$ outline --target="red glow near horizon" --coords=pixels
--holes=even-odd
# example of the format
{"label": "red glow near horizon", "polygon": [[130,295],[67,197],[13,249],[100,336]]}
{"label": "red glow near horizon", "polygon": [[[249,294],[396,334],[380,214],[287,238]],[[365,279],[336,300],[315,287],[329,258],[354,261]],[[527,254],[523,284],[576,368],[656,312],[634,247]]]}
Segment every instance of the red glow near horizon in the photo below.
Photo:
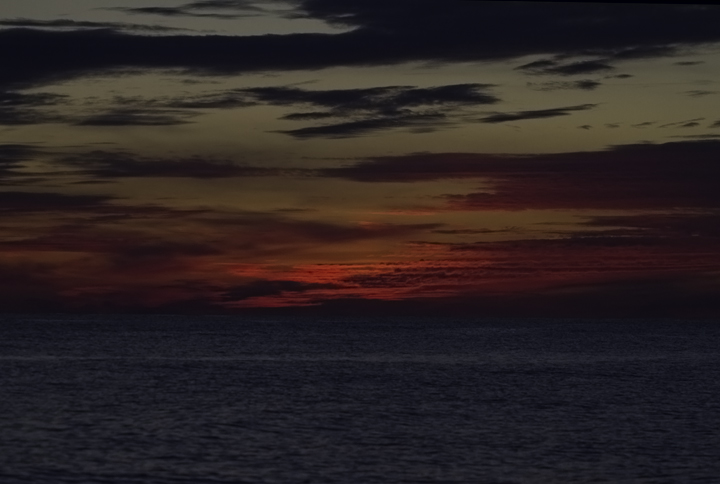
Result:
{"label": "red glow near horizon", "polygon": [[311,285],[329,285],[324,288],[313,288],[300,292],[286,292],[230,303],[230,307],[275,307],[312,305],[335,299],[352,298],[396,301],[421,297],[435,299],[480,296],[484,297],[528,294],[577,286],[609,283],[613,281],[652,277],[676,277],[691,271],[720,271],[720,257],[714,246],[699,243],[692,250],[685,244],[678,248],[677,241],[665,244],[614,245],[604,240],[589,238],[577,240],[531,240],[473,245],[431,245],[418,248],[426,257],[414,259],[406,257],[402,260],[336,264],[300,264],[289,267],[254,265],[233,266],[230,270],[234,275],[249,279],[286,280]]}

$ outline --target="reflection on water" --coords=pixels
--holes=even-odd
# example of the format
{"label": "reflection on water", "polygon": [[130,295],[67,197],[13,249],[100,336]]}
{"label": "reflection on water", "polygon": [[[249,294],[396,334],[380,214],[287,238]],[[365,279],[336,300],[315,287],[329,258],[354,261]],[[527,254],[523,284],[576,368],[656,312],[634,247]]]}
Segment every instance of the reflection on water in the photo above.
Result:
{"label": "reflection on water", "polygon": [[116,484],[224,483],[542,483],[593,482],[638,483],[716,482],[720,472],[720,403],[720,325],[709,322],[657,321],[455,321],[451,320],[319,321],[242,320],[225,317],[153,317],[120,318],[4,317],[0,325],[0,483],[109,483]]}

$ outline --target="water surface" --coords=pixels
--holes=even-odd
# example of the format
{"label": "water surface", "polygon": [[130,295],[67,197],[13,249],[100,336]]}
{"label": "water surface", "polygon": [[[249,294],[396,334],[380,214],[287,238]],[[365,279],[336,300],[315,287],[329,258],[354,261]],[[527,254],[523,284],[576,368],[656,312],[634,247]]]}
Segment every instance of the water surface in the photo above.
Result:
{"label": "water surface", "polygon": [[0,482],[7,484],[109,483],[116,484],[235,483],[626,483],[717,483],[720,475],[720,323],[703,321],[457,320],[450,319],[296,320],[161,316],[5,316],[0,319]]}

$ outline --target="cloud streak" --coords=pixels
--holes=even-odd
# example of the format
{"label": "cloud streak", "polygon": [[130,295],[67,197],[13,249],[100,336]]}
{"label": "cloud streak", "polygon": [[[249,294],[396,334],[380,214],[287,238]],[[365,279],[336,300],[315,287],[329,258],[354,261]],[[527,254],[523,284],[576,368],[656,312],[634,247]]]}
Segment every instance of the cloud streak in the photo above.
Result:
{"label": "cloud streak", "polygon": [[186,124],[190,123],[189,119],[198,114],[188,111],[149,109],[145,110],[137,109],[117,109],[103,113],[87,116],[75,121],[74,125],[81,126],[116,127],[123,126],[170,126]]}
{"label": "cloud streak", "polygon": [[516,70],[521,70],[529,74],[542,75],[556,75],[567,76],[591,74],[610,71],[614,69],[611,65],[600,61],[580,61],[563,64],[561,64],[553,60],[541,60],[519,66]]}
{"label": "cloud streak", "polygon": [[22,18],[14,19],[0,19],[0,26],[10,27],[25,28],[60,29],[106,29],[124,31],[153,32],[157,33],[187,31],[191,29],[179,28],[156,25],[151,25],[116,22],[105,22],[79,21],[68,19],[41,20]]}
{"label": "cloud streak", "polygon": [[191,97],[146,100],[131,98],[119,98],[115,100],[122,105],[129,106],[135,105],[156,106],[146,112],[128,106],[118,114],[110,113],[89,119],[96,123],[121,122],[129,124],[146,119],[152,120],[159,116],[159,124],[178,124],[184,122],[187,111],[181,111],[173,116],[163,115],[163,109],[230,109],[262,105],[283,106],[295,109],[304,108],[310,111],[295,111],[282,116],[282,120],[310,122],[314,121],[337,120],[333,123],[296,129],[278,131],[299,138],[313,138],[317,137],[342,138],[365,135],[382,130],[404,128],[419,132],[432,131],[453,125],[459,117],[474,108],[499,103],[500,99],[487,92],[494,85],[475,83],[427,87],[407,86],[390,86],[356,89],[312,90],[286,86],[237,89]]}
{"label": "cloud streak", "polygon": [[38,108],[43,108],[62,105],[67,102],[69,96],[49,93],[34,93],[30,94],[13,91],[0,91],[0,125],[12,126],[15,125],[24,125],[61,122],[65,119],[62,115]]}
{"label": "cloud streak", "polygon": [[586,79],[582,80],[567,82],[556,82],[534,83],[528,83],[528,87],[535,90],[542,91],[567,90],[577,90],[592,91],[603,85],[600,81]]}
{"label": "cloud streak", "polygon": [[538,110],[529,110],[510,113],[499,113],[484,117],[479,119],[479,122],[493,124],[514,121],[541,119],[570,115],[572,112],[589,110],[597,107],[597,104],[585,104],[573,106]]}
{"label": "cloud streak", "polygon": [[129,152],[95,150],[58,157],[53,162],[62,167],[69,167],[74,169],[73,174],[87,177],[104,179],[145,177],[146,178],[189,178],[204,179],[238,177],[269,176],[298,176],[307,175],[307,171],[301,170],[284,169],[248,166],[239,165],[230,161],[197,156],[193,157],[164,158],[140,156]]}
{"label": "cloud streak", "polygon": [[720,142],[710,139],[657,144],[636,144],[616,146],[603,151],[529,155],[467,154],[459,153],[410,155],[369,159],[346,167],[325,169],[320,175],[366,182],[404,182],[475,178],[487,180],[491,186],[487,190],[468,194],[444,196],[445,207],[456,210],[592,209],[626,209],[720,208],[720,198],[714,182],[720,174],[720,168],[715,160],[720,156]]}
{"label": "cloud streak", "polygon": [[[221,19],[233,19],[258,16],[259,14],[268,12],[267,10],[257,5],[257,2],[248,0],[202,0],[184,4],[177,7],[157,7],[153,6],[147,7],[117,7],[112,9],[130,14],[141,15],[155,15],[171,17],[180,17],[184,16],[193,17],[201,17]],[[274,0],[266,0],[271,2]]]}
{"label": "cloud streak", "polygon": [[281,133],[287,134],[299,139],[314,138],[346,138],[366,135],[390,129],[397,129],[404,128],[416,133],[424,133],[436,131],[445,126],[453,125],[444,114],[431,114],[406,114],[344,122],[327,125],[279,131]]}

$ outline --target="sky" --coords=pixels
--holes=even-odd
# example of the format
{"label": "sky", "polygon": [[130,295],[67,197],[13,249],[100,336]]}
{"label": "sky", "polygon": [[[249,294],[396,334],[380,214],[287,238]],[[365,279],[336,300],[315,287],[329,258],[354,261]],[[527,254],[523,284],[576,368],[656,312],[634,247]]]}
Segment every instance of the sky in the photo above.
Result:
{"label": "sky", "polygon": [[303,314],[579,317],[720,317],[720,23],[720,6],[709,3],[621,3],[436,0],[7,0],[0,3],[0,43],[6,53],[0,73],[0,312]]}

